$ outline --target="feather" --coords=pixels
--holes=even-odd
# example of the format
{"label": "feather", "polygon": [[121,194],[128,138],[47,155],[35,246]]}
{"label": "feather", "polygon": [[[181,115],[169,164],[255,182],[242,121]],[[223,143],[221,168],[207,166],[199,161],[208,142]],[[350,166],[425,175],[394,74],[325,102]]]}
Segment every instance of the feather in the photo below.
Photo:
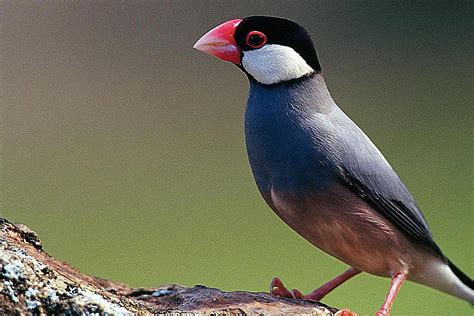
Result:
{"label": "feather", "polygon": [[328,117],[337,130],[340,153],[339,161],[340,173],[340,180],[351,190],[358,195],[378,212],[398,228],[404,234],[436,255],[444,259],[445,257],[435,242],[427,222],[416,203],[413,197],[409,192],[402,181],[382,154],[372,142],[356,124],[337,107]]}

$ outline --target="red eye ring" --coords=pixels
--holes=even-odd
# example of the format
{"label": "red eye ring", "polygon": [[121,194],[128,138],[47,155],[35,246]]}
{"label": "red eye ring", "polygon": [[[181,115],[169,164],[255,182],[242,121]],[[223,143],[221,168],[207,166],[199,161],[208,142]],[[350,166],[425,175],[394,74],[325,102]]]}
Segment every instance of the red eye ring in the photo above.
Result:
{"label": "red eye ring", "polygon": [[267,36],[263,33],[259,31],[251,31],[246,35],[246,39],[245,41],[246,43],[249,47],[257,49],[262,47],[263,46],[267,43]]}

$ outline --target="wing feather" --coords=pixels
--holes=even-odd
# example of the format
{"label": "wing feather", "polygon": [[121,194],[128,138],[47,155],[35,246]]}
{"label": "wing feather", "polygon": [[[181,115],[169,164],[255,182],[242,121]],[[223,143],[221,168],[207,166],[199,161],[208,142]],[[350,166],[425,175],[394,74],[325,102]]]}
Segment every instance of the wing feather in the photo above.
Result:
{"label": "wing feather", "polygon": [[394,170],[376,147],[357,125],[350,120],[346,115],[342,113],[336,122],[341,133],[340,138],[339,159],[342,182],[351,190],[357,194],[377,211],[392,223],[407,236],[433,253],[445,258],[440,249],[434,241],[429,227],[414,199]]}

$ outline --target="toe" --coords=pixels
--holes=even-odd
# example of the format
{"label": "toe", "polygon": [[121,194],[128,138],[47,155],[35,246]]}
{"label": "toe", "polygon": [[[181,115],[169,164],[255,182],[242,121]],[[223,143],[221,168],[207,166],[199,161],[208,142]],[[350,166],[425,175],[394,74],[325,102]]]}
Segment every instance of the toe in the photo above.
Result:
{"label": "toe", "polygon": [[270,291],[271,293],[274,288],[279,288],[284,287],[283,283],[282,282],[278,277],[274,277],[271,282],[270,285]]}
{"label": "toe", "polygon": [[357,314],[348,309],[341,309],[343,310],[339,310],[335,315],[336,316],[357,316]]}
{"label": "toe", "polygon": [[275,296],[285,297],[289,298],[293,298],[293,292],[288,290],[284,285],[280,279],[275,277],[276,278],[273,278],[271,283],[270,286],[270,293]]}
{"label": "toe", "polygon": [[292,297],[295,299],[304,299],[305,297],[305,295],[300,291],[296,289],[294,289],[290,292],[292,293]]}

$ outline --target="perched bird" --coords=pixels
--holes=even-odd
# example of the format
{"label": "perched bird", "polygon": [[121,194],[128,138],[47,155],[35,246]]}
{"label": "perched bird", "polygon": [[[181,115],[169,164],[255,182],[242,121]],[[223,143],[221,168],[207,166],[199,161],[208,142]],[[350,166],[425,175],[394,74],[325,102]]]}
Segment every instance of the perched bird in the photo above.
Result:
{"label": "perched bird", "polygon": [[427,223],[414,199],[382,154],[364,133],[336,104],[327,89],[313,43],[308,32],[295,22],[282,18],[263,16],[253,16],[226,22],[209,31],[196,42],[194,48],[235,64],[249,77],[250,89],[245,115],[245,130],[248,155],[254,178],[263,198],[278,216],[300,235],[317,247],[348,264],[351,268],[306,296],[297,290],[288,291],[277,277],[272,282],[272,294],[318,301],[340,284],[362,271],[379,276],[390,277],[392,281],[389,292],[377,315],[388,315],[393,302],[402,284],[406,279],[423,284],[474,303],[473,280],[458,269],[442,252],[434,241]]}

